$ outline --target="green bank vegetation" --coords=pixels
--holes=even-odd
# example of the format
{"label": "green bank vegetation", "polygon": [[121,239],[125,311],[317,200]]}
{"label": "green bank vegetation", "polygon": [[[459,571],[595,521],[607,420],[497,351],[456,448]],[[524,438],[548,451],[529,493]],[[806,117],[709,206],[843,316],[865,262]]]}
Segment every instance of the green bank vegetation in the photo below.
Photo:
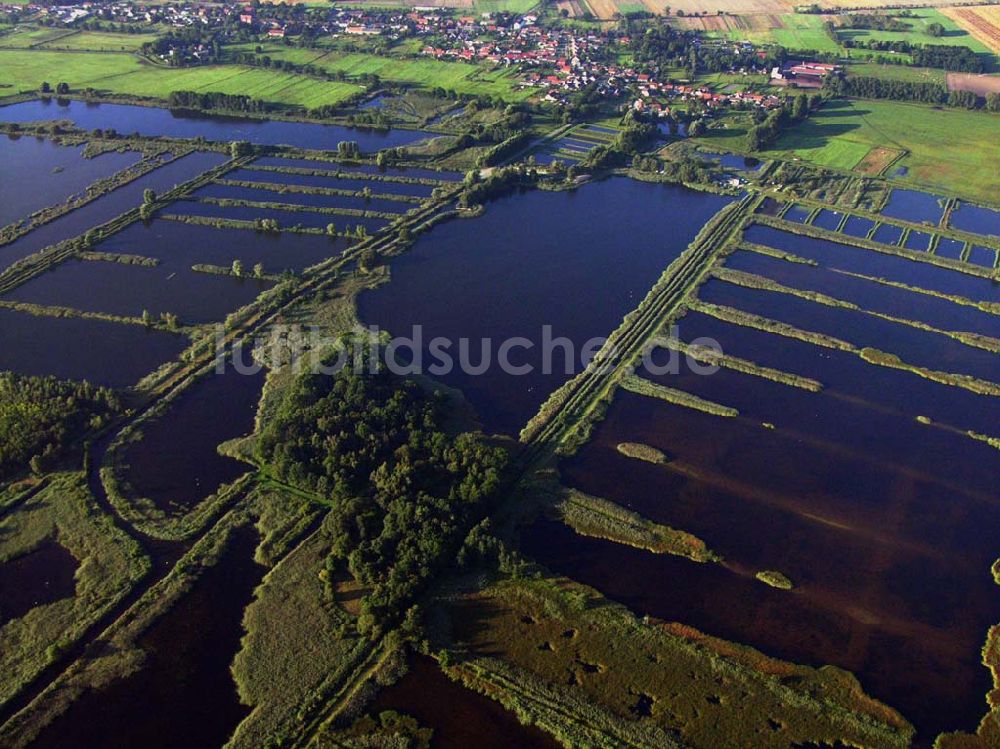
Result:
{"label": "green bank vegetation", "polygon": [[776,588],[784,590],[790,590],[794,587],[792,581],[782,573],[774,570],[762,570],[755,573],[755,578],[759,581]]}
{"label": "green bank vegetation", "polygon": [[704,541],[690,533],[657,523],[606,499],[587,494],[574,489],[562,489],[562,495],[555,506],[560,519],[581,535],[604,539],[661,554],[671,554],[685,557],[697,562],[718,562],[722,559],[707,547]]}
{"label": "green bank vegetation", "polygon": [[674,349],[702,363],[718,366],[812,392],[818,392],[823,389],[822,383],[810,378],[760,365],[754,362],[720,352],[714,348],[692,345],[676,339],[666,339],[661,342],[663,346]]}
{"label": "green bank vegetation", "polygon": [[346,566],[357,581],[371,589],[362,601],[358,630],[375,637],[401,623],[410,627],[420,612],[412,608],[416,597],[457,549],[462,537],[495,499],[506,460],[505,450],[485,445],[471,433],[451,437],[443,431],[446,415],[444,397],[427,392],[414,382],[398,378],[383,369],[369,374],[355,374],[346,366],[333,376],[304,375],[293,382],[261,431],[253,453],[258,462],[279,480],[330,500],[334,508],[336,533],[328,563],[333,570]]}
{"label": "green bank vegetation", "polygon": [[647,462],[658,465],[664,465],[670,462],[669,457],[663,452],[649,445],[643,443],[627,442],[621,442],[616,447],[617,451],[627,457]]}
{"label": "green bank vegetation", "polygon": [[887,286],[941,299],[963,306],[973,307],[989,314],[1000,315],[1000,303],[987,301],[975,301],[961,296],[924,288],[901,282],[840,269],[829,269],[834,272]]}
{"label": "green bank vegetation", "polygon": [[51,377],[24,376],[11,372],[0,372],[0,480],[9,478],[28,468],[39,474],[52,467],[68,448],[78,443],[86,435],[102,428],[124,408],[117,394],[106,388],[92,386],[85,382],[70,382]]}
{"label": "green bank vegetation", "polygon": [[637,394],[659,399],[671,403],[718,416],[729,417],[739,416],[739,411],[734,408],[716,403],[677,389],[667,387],[635,375],[631,375],[622,380],[621,385],[624,389]]}
{"label": "green bank vegetation", "polygon": [[6,622],[0,629],[0,670],[5,676],[0,682],[0,704],[5,704],[45,668],[58,659],[93,625],[118,604],[149,571],[150,565],[140,546],[116,526],[112,519],[101,511],[87,489],[85,477],[78,473],[50,474],[47,484],[24,502],[6,511],[0,520],[0,565],[22,557],[50,543],[58,544],[76,559],[77,565],[73,578],[73,590],[70,596],[34,607],[20,618]]}
{"label": "green bank vegetation", "polygon": [[306,194],[365,198],[420,204],[426,199],[418,196],[405,195],[361,190],[333,188],[277,182],[264,182],[223,178],[216,180],[216,184],[259,190],[268,190],[283,194]]}

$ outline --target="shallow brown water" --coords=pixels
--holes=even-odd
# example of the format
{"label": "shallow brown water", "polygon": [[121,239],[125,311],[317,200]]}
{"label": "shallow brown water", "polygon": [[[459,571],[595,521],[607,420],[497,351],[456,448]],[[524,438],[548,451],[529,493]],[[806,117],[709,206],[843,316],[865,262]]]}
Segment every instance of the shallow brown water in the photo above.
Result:
{"label": "shallow brown water", "polygon": [[417,719],[422,726],[434,729],[431,744],[435,749],[507,749],[514,747],[525,749],[557,749],[560,745],[551,737],[539,729],[521,724],[513,713],[506,710],[497,702],[462,686],[444,675],[433,660],[425,656],[416,656],[411,659],[408,673],[398,682],[382,690],[375,699],[369,712],[376,714],[387,709],[409,715]]}

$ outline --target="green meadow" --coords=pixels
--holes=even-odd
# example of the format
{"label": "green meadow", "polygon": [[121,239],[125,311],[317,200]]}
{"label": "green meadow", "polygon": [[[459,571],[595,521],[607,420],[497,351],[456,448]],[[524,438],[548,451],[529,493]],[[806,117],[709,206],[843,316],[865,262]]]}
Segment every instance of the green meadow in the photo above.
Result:
{"label": "green meadow", "polygon": [[801,158],[814,164],[850,171],[872,148],[881,146],[904,150],[907,155],[896,165],[907,169],[906,174],[895,178],[927,189],[944,191],[995,203],[1000,189],[1000,151],[993,146],[1000,138],[1000,117],[989,113],[935,108],[916,104],[861,100],[831,102],[804,122],[788,130],[780,139],[771,154],[788,158]]}
{"label": "green meadow", "polygon": [[62,52],[0,50],[0,85],[22,91],[36,90],[43,80],[53,85],[64,80],[74,89],[91,88],[116,94],[166,99],[173,90],[243,94],[279,104],[311,108],[338,103],[361,89],[350,83],[321,81],[289,73],[238,66],[207,66],[188,68],[169,68],[155,66],[129,55]]}
{"label": "green meadow", "polygon": [[[366,75],[376,75],[385,81],[405,84],[428,89],[441,88],[461,94],[499,96],[509,100],[523,100],[531,95],[531,90],[515,90],[518,80],[511,70],[492,70],[487,67],[470,63],[443,61],[426,58],[415,59],[360,53],[324,52],[320,50],[297,49],[274,45],[264,45],[262,53],[276,60],[285,60],[302,65],[311,64],[329,73],[342,72],[351,79]],[[251,51],[255,45],[243,45],[232,49]]]}

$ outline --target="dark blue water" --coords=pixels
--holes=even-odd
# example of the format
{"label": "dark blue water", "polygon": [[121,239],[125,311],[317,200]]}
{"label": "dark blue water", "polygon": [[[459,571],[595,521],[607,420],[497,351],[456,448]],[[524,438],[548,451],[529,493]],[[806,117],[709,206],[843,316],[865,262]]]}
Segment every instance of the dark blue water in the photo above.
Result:
{"label": "dark blue water", "polygon": [[787,221],[798,223],[805,223],[812,210],[811,208],[796,204],[790,207],[785,213],[782,218]]}
{"label": "dark blue water", "polygon": [[839,212],[826,209],[822,209],[813,221],[812,225],[831,231],[836,231],[840,224],[843,218],[843,214]]}
{"label": "dark blue water", "polygon": [[926,222],[937,224],[943,216],[942,197],[932,194],[908,189],[894,188],[891,193],[887,204],[881,213],[885,215],[914,222]]}
{"label": "dark blue water", "polygon": [[552,325],[552,337],[564,336],[573,342],[577,371],[581,346],[590,338],[608,335],[638,303],[669,263],[686,247],[706,221],[726,203],[727,199],[681,188],[616,178],[588,185],[573,193],[532,192],[489,203],[484,217],[447,222],[419,239],[411,250],[391,263],[392,283],[360,296],[359,317],[396,335],[410,335],[415,324],[423,325],[424,348],[434,336],[445,336],[453,342],[450,352],[457,360],[460,337],[472,339],[468,358],[474,365],[482,362],[480,338],[492,338],[494,355],[505,340],[522,335],[534,348],[512,350],[510,360],[513,365],[531,364],[535,371],[523,376],[505,374],[495,363],[480,375],[451,371],[440,379],[461,389],[479,412],[488,430],[517,432],[552,390],[567,379],[565,349],[557,349],[551,358],[553,374],[542,374],[542,325]]}
{"label": "dark blue water", "polygon": [[108,193],[88,204],[34,230],[10,244],[0,248],[0,270],[5,269],[15,262],[48,246],[81,235],[91,228],[99,225],[141,204],[144,190],[149,188],[161,193],[189,180],[201,173],[224,162],[227,157],[221,154],[196,152],[183,157]]}
{"label": "dark blue water", "polygon": [[1000,317],[982,311],[974,307],[956,304],[946,300],[854,277],[825,268],[787,262],[748,251],[740,251],[726,258],[726,267],[758,274],[794,288],[821,292],[841,300],[856,304],[864,309],[922,322],[945,330],[973,332],[1000,338]]}
{"label": "dark blue water", "polygon": [[993,268],[997,267],[997,250],[981,246],[975,245],[970,248],[968,262],[973,264],[988,268]]}
{"label": "dark blue water", "polygon": [[883,223],[879,225],[872,237],[873,240],[880,243],[893,246],[898,245],[903,233],[903,229],[895,225]]}
{"label": "dark blue water", "polygon": [[876,223],[869,219],[854,215],[848,218],[841,232],[850,236],[862,238],[866,237]]}
{"label": "dark blue water", "polygon": [[32,213],[48,206],[63,202],[72,195],[82,193],[88,185],[138,162],[140,156],[139,152],[106,153],[94,158],[83,158],[84,146],[62,146],[52,141],[32,136],[0,136],[0,226],[25,219]]}
{"label": "dark blue water", "polygon": [[929,247],[931,239],[931,235],[921,231],[911,230],[908,235],[904,245],[908,249],[919,251],[927,251]]}
{"label": "dark blue water", "polygon": [[978,234],[1000,236],[1000,211],[971,204],[961,203],[951,212],[950,226],[956,229]]}
{"label": "dark blue water", "polygon": [[965,246],[965,242],[958,240],[945,237],[939,237],[935,252],[936,255],[956,260],[960,260]]}
{"label": "dark blue water", "polygon": [[914,374],[869,364],[853,353],[830,349],[790,338],[724,322],[700,313],[690,313],[680,321],[679,330],[681,339],[689,341],[699,336],[710,336],[721,343],[726,353],[777,369],[815,379],[834,392],[891,408],[911,416],[926,415],[942,423],[990,434],[1000,419],[1000,405],[997,398],[978,395],[962,389],[937,383]]}
{"label": "dark blue water", "polygon": [[37,316],[0,309],[0,368],[31,375],[52,375],[62,378],[88,381],[95,384],[116,387],[130,386],[165,362],[178,356],[190,343],[185,337],[163,332],[151,331],[139,326],[76,318],[61,318]]}
{"label": "dark blue water", "polygon": [[173,111],[163,108],[49,99],[29,101],[0,108],[0,120],[15,122],[39,120],[70,119],[81,129],[112,128],[123,134],[160,135],[178,138],[203,138],[210,141],[225,141],[242,140],[265,145],[285,145],[322,150],[335,150],[340,141],[356,141],[364,152],[407,145],[428,136],[422,131],[399,129],[384,131],[351,128],[340,126],[205,115],[187,111]]}
{"label": "dark blue water", "polygon": [[[705,301],[738,309],[785,323],[804,330],[816,332],[844,340],[860,348],[870,347],[895,354],[908,364],[1000,382],[1000,362],[995,354],[977,347],[968,346],[950,337],[868,315],[860,311],[828,306],[794,296],[740,286],[713,279],[701,287],[698,297]],[[1000,338],[1000,325],[993,325],[993,335]]]}
{"label": "dark blue water", "polygon": [[825,240],[802,236],[755,224],[745,234],[745,238],[749,241],[784,250],[816,261],[825,266],[901,282],[928,289],[964,296],[974,300],[997,301],[1000,297],[1000,285],[992,281],[927,263]]}

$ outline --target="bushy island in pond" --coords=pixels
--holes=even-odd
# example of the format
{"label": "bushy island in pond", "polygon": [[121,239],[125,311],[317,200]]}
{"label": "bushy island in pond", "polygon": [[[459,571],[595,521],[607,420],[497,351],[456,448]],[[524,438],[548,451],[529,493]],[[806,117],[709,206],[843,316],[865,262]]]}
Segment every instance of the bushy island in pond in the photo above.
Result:
{"label": "bushy island in pond", "polygon": [[110,389],[93,386],[86,382],[73,382],[50,377],[25,376],[6,371],[0,373],[0,479],[9,478],[29,465],[34,470],[41,471],[65,449],[90,430],[102,427],[121,406],[118,396]]}
{"label": "bushy island in pond", "polygon": [[335,530],[327,570],[331,572],[347,567],[358,583],[367,588],[358,620],[359,630],[375,635],[404,617],[411,622],[419,612],[408,609],[432,576],[452,558],[468,529],[479,519],[498,492],[507,455],[504,450],[486,445],[473,434],[449,435],[443,427],[447,414],[443,397],[384,370],[358,375],[345,368],[335,375],[304,374],[291,386],[257,442],[257,457],[279,480],[332,501]]}

